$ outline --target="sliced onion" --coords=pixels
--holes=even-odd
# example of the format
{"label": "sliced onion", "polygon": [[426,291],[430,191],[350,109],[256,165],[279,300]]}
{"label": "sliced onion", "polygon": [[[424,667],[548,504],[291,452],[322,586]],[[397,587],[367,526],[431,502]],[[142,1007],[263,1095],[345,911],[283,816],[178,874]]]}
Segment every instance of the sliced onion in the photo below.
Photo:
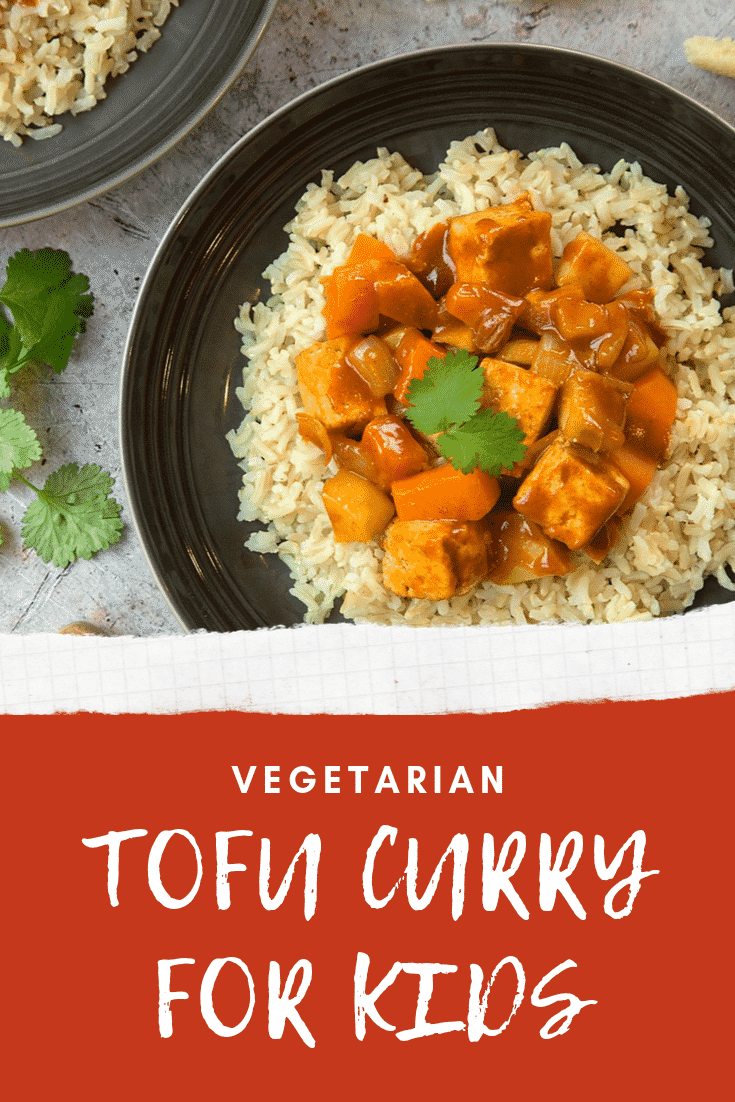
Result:
{"label": "sliced onion", "polygon": [[296,416],[299,428],[299,432],[302,438],[312,443],[325,452],[325,463],[329,463],[332,457],[333,451],[332,439],[322,422],[316,418],[304,412],[298,412]]}
{"label": "sliced onion", "polygon": [[376,335],[368,335],[358,342],[346,355],[346,360],[360,375],[365,381],[374,397],[381,398],[392,391],[398,379],[399,370],[388,345]]}

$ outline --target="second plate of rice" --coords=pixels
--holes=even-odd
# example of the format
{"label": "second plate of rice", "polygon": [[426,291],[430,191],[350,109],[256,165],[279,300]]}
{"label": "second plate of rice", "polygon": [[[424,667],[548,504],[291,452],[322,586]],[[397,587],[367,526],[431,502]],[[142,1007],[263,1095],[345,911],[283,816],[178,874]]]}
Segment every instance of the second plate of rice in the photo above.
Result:
{"label": "second plate of rice", "polygon": [[0,227],[50,215],[111,188],[147,166],[178,142],[213,106],[237,76],[254,49],[274,9],[277,0],[77,0],[39,0],[31,5],[0,0],[0,159]]}

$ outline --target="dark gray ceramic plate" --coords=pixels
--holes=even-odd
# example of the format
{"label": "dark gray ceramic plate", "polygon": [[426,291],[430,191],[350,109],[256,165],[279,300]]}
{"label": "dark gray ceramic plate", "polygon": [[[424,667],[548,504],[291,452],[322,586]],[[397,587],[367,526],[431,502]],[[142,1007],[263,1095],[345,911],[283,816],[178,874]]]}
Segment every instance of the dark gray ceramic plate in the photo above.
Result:
{"label": "dark gray ceramic plate", "polygon": [[[450,143],[490,124],[504,144],[527,151],[568,141],[581,158],[611,168],[618,159],[639,160],[646,172],[673,188],[681,183],[691,195],[693,211],[711,218],[715,245],[708,260],[715,265],[735,266],[735,131],[714,115],[668,87],[625,68],[592,57],[548,47],[491,45],[450,47],[389,59],[327,83],[280,110],[234,146],[198,187],[172,224],[154,259],[141,292],[127,345],[121,404],[121,434],[125,477],[136,524],[156,577],[185,628],[219,631],[298,623],[304,607],[289,594],[290,576],[278,558],[246,552],[243,542],[252,527],[236,521],[240,473],[224,435],[241,421],[242,411],[234,392],[243,375],[234,320],[241,302],[268,291],[260,272],[287,244],[283,228],[305,186],[325,168],[346,169],[354,160],[374,156],[377,145],[396,149],[425,172],[433,170]],[[710,584],[697,600],[709,603],[732,596]]]}
{"label": "dark gray ceramic plate", "polygon": [[58,116],[64,128],[57,136],[37,142],[27,137],[20,149],[0,140],[0,227],[51,215],[112,188],[150,164],[180,140],[208,112],[235,79],[254,50],[278,0],[184,0],[163,26],[161,38],[130,67],[129,71],[106,85],[107,98],[84,114]]}

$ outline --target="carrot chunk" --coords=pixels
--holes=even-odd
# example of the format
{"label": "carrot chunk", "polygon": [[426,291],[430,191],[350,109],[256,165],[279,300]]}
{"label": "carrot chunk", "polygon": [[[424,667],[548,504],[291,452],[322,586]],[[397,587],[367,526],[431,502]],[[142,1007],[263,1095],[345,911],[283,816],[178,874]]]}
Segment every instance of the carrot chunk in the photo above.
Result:
{"label": "carrot chunk", "polygon": [[353,266],[374,260],[386,260],[395,262],[397,258],[390,247],[368,235],[359,232],[356,238],[347,260],[347,266]]}
{"label": "carrot chunk", "polygon": [[[331,339],[346,335],[360,335],[375,331],[379,326],[381,315],[400,323],[422,329],[433,329],[436,320],[437,306],[431,295],[407,267],[393,259],[383,256],[375,256],[354,264],[351,253],[348,263],[335,269],[334,273],[324,281],[326,300],[323,312],[327,323],[327,338]],[[356,241],[353,251],[359,256],[366,252],[387,249],[378,242],[368,245],[372,239],[366,237],[364,242]]]}
{"label": "carrot chunk", "polygon": [[427,339],[416,328],[408,328],[395,349],[394,356],[400,370],[399,376],[393,391],[395,398],[400,402],[405,403],[407,391],[411,383],[415,379],[422,378],[427,368],[428,362],[432,357],[444,359],[446,355],[447,349]]}
{"label": "carrot chunk", "polygon": [[366,334],[377,329],[379,324],[379,311],[377,294],[373,282],[361,274],[362,267],[353,267],[343,266],[336,269],[326,282],[326,303],[323,311],[327,326],[327,339],[332,340],[345,336]]}
{"label": "carrot chunk", "polygon": [[649,485],[657,468],[657,462],[656,458],[642,453],[626,442],[608,453],[608,457],[621,472],[630,484],[630,488],[617,510],[618,515],[624,514],[638,501]]}
{"label": "carrot chunk", "polygon": [[377,296],[378,306],[380,314],[397,322],[421,329],[433,330],[437,316],[437,305],[430,293],[413,273],[404,264],[384,260],[370,262],[359,266],[359,271],[372,278]]}
{"label": "carrot chunk", "polygon": [[648,371],[634,382],[633,392],[628,400],[626,422],[626,437],[632,446],[661,461],[668,447],[672,425],[676,416],[678,398],[676,388],[667,375],[658,367]]}
{"label": "carrot chunk", "polygon": [[400,520],[479,520],[490,512],[500,496],[499,482],[477,467],[469,474],[463,474],[448,463],[393,482],[391,489],[397,514]]}

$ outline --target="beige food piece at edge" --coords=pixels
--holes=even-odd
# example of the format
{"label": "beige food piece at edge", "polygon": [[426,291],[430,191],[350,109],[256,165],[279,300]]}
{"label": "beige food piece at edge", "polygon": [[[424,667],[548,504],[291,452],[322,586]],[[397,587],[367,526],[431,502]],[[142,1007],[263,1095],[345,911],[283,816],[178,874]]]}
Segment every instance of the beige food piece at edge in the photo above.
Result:
{"label": "beige food piece at edge", "polygon": [[735,41],[730,38],[715,38],[703,36],[695,36],[685,40],[684,47],[687,60],[692,64],[719,74],[735,78]]}

